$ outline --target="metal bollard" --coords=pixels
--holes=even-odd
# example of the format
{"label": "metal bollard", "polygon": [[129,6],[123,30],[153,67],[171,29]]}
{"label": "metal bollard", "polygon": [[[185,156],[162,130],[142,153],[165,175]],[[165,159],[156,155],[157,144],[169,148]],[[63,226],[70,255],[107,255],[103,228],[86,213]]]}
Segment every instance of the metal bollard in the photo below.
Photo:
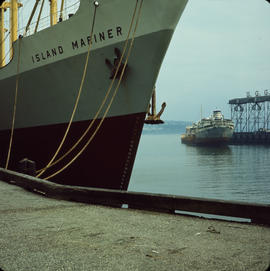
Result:
{"label": "metal bollard", "polygon": [[25,174],[32,176],[35,176],[36,174],[36,164],[35,162],[30,160],[26,158],[25,158],[19,161],[19,172]]}

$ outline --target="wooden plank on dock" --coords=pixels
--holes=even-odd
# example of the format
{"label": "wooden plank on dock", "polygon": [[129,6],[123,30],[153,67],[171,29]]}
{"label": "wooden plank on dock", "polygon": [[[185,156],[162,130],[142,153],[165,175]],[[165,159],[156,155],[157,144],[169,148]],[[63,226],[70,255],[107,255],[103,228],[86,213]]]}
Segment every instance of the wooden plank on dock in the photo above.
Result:
{"label": "wooden plank on dock", "polygon": [[252,222],[270,225],[270,204],[259,204],[243,202],[210,199],[169,195],[134,192],[115,190],[91,188],[85,187],[67,186],[58,184],[40,179],[27,175],[0,168],[0,180],[15,184],[33,192],[39,193],[48,197],[66,200],[95,204],[100,204],[108,206],[113,206],[120,207],[127,204],[129,208],[133,208],[145,210],[153,210],[163,212],[175,213],[175,211],[182,211],[233,217],[251,219]]}

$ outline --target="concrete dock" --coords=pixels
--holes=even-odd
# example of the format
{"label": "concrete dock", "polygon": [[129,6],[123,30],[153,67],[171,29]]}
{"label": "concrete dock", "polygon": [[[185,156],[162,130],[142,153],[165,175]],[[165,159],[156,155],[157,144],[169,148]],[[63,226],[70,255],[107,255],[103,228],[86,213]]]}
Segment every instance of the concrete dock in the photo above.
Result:
{"label": "concrete dock", "polygon": [[251,224],[212,220],[154,212],[115,208],[58,200],[44,197],[27,191],[17,186],[0,181],[0,270],[6,271],[57,270],[181,270],[204,270],[265,271],[270,264],[270,227]]}

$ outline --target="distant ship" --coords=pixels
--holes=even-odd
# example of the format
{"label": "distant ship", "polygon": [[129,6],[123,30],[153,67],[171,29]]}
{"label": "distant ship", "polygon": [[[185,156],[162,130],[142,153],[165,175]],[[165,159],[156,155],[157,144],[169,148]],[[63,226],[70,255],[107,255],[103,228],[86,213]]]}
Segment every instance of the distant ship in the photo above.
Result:
{"label": "distant ship", "polygon": [[182,143],[186,144],[197,145],[212,145],[227,144],[232,137],[234,129],[234,123],[229,119],[225,119],[220,110],[215,110],[210,117],[201,119],[199,122],[195,123],[191,126],[186,126],[186,133],[181,135],[181,139]]}
{"label": "distant ship", "polygon": [[[63,0],[60,13],[57,9],[57,0],[50,0],[51,8],[50,26],[39,31],[38,23],[33,26],[31,18],[23,34],[17,30],[17,12],[22,5],[16,0],[9,2],[0,0],[0,30],[1,36],[0,47],[0,166],[16,171],[18,162],[25,157],[36,162],[38,171],[36,176],[63,184],[113,189],[127,190],[141,134],[149,103],[160,68],[174,31],[188,0],[103,0],[95,1],[81,0],[78,10],[65,19],[62,15]],[[13,24],[10,31],[5,34],[4,15],[7,9],[11,10],[10,20]],[[4,48],[9,32],[11,37],[10,57],[5,59],[5,55],[8,50]],[[36,30],[29,34],[29,25]],[[33,12],[38,8],[35,4]],[[9,153],[11,159],[6,159]],[[22,34],[18,40],[18,33]]]}

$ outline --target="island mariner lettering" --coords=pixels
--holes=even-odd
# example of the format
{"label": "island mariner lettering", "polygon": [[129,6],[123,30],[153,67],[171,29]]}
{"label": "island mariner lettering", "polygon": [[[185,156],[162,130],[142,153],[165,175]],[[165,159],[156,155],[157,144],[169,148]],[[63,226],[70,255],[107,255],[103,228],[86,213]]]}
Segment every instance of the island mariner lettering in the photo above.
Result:
{"label": "island mariner lettering", "polygon": [[[93,34],[92,43],[94,42],[95,43],[102,42],[109,39],[113,39],[116,37],[122,36],[122,27],[118,26],[115,29],[111,28],[104,31]],[[59,46],[37,53],[34,55],[32,55],[32,62],[35,63],[42,61],[44,61],[50,58],[55,57],[64,53],[64,49],[63,46],[59,45]],[[89,46],[91,37],[89,36],[71,42],[72,49],[75,50],[87,46]]]}
{"label": "island mariner lettering", "polygon": [[49,58],[54,57],[58,55],[63,54],[64,51],[62,46],[58,46],[57,48],[50,49],[45,51],[45,52],[38,53],[32,56],[32,61],[33,63],[43,61],[41,60],[45,60]]}
{"label": "island mariner lettering", "polygon": [[[92,42],[98,43],[99,42],[105,41],[107,39],[112,39],[116,36],[122,36],[122,28],[118,26],[115,30],[111,29],[106,30],[108,31],[100,32],[97,34],[93,34]],[[77,49],[81,47],[88,46],[90,43],[90,36],[85,37],[87,38],[81,38],[80,40],[76,40],[72,42],[72,50]]]}

